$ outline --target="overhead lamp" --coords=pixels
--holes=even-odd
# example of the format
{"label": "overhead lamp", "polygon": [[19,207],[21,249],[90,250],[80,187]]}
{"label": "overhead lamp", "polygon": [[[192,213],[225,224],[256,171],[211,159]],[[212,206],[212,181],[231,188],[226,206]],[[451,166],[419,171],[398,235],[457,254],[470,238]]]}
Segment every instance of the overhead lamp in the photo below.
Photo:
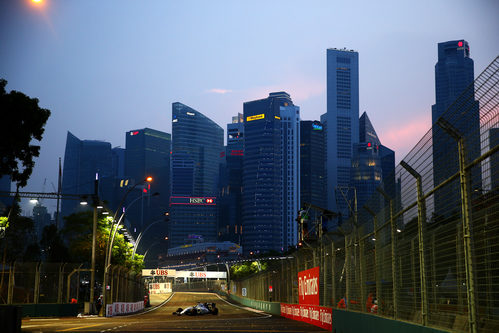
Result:
{"label": "overhead lamp", "polygon": [[28,201],[32,204],[37,204],[38,203],[38,199],[33,198]]}
{"label": "overhead lamp", "polygon": [[107,215],[110,213],[107,211],[103,211],[102,213],[103,215]]}
{"label": "overhead lamp", "polygon": [[81,202],[80,200],[80,205],[84,206],[88,205],[88,202],[86,200],[82,200]]}
{"label": "overhead lamp", "polygon": [[99,209],[103,209],[103,206],[101,205],[99,205],[95,208]]}

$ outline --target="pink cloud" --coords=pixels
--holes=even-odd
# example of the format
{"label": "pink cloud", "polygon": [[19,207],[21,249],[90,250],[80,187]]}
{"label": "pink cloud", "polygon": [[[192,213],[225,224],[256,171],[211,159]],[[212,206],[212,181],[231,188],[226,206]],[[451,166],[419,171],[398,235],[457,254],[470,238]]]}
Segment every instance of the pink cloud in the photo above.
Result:
{"label": "pink cloud", "polygon": [[396,152],[396,158],[397,162],[404,158],[407,154],[419,141],[428,131],[431,127],[431,118],[428,114],[419,116],[419,118],[412,118],[410,122],[402,122],[399,124],[394,123],[389,125],[390,127],[377,131],[383,145],[388,147]]}
{"label": "pink cloud", "polygon": [[225,94],[231,92],[232,92],[232,90],[226,89],[225,89],[214,88],[212,89],[207,90],[207,92],[212,93],[221,94]]}

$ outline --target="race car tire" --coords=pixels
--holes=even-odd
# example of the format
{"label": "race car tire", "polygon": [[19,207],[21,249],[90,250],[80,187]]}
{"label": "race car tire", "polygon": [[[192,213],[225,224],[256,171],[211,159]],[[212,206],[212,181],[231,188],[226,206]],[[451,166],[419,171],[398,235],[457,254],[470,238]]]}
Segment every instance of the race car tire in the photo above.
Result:
{"label": "race car tire", "polygon": [[218,308],[213,308],[212,313],[214,315],[218,315]]}

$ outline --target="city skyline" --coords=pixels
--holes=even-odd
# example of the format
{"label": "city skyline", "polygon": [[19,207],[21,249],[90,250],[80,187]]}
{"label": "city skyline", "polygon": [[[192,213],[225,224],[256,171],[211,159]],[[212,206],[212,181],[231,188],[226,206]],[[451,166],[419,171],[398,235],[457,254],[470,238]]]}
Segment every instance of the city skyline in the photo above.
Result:
{"label": "city skyline", "polygon": [[[94,11],[97,2],[63,3],[45,0],[42,8],[36,8],[27,1],[1,4],[0,40],[5,47],[1,49],[0,76],[8,81],[7,90],[18,90],[40,100],[40,105],[53,111],[46,128],[39,159],[35,159],[35,169],[25,191],[41,191],[44,182],[57,184],[58,158],[64,156],[64,143],[67,130],[81,138],[111,142],[113,146],[125,146],[124,132],[131,128],[150,128],[171,133],[170,106],[172,102],[181,101],[202,112],[222,126],[235,114],[242,111],[243,102],[260,98],[273,91],[287,91],[300,106],[302,120],[318,120],[326,110],[326,71],[325,50],[332,47],[352,49],[359,52],[360,98],[359,112],[368,112],[382,142],[396,151],[396,160],[400,161],[431,126],[430,106],[435,103],[434,86],[434,65],[437,59],[436,44],[442,41],[464,39],[471,43],[476,73],[480,73],[498,53],[497,43],[493,43],[499,24],[494,17],[499,5],[491,1],[480,1],[473,3],[451,1],[427,4],[401,4],[392,1],[380,5],[366,4],[360,12],[354,4],[338,4],[320,1],[313,4],[285,3],[290,16],[276,17],[271,14],[283,6],[283,2],[238,4],[220,2],[184,4],[168,4],[153,1],[146,7],[127,2],[99,4],[99,12]],[[282,52],[282,43],[294,46],[293,52]],[[290,17],[299,18],[299,24],[289,24]],[[50,211],[54,211],[55,203],[46,202]],[[136,17],[129,25],[127,17]],[[466,20],[457,19],[466,13]],[[88,25],[91,14],[93,25]]]}

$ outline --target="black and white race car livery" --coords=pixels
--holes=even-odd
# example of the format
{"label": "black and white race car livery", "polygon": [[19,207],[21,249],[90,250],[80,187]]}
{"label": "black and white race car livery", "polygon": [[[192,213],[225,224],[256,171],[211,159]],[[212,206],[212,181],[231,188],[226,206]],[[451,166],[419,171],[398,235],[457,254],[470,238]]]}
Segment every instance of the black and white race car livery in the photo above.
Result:
{"label": "black and white race car livery", "polygon": [[217,315],[218,313],[218,307],[217,309],[215,303],[198,303],[197,305],[188,307],[184,309],[180,308],[176,309],[178,310],[174,312],[171,314],[180,316],[183,315],[191,315],[189,316],[197,315],[201,315],[208,314]]}

